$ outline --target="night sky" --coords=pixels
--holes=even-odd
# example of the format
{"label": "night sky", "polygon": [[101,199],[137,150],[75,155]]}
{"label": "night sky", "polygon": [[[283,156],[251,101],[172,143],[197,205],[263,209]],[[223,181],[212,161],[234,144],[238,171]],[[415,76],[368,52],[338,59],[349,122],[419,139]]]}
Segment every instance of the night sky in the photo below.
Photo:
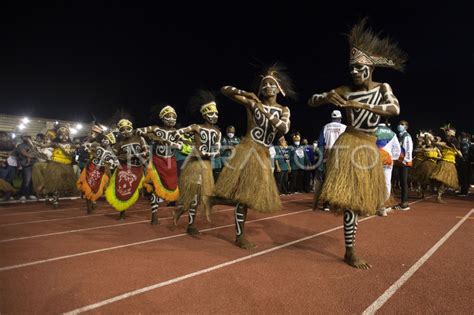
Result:
{"label": "night sky", "polygon": [[[394,124],[403,118],[410,122],[413,130],[421,128],[436,128],[450,121],[460,130],[474,132],[472,101],[474,56],[473,51],[473,6],[471,1],[450,1],[439,7],[432,2],[404,1],[352,2],[348,5],[338,1],[293,1],[283,4],[273,1],[253,3],[221,1],[219,6],[188,5],[183,1],[156,1],[141,5],[137,2],[110,1],[106,3],[74,1],[57,2],[37,1],[36,6],[18,6],[5,2],[1,4],[0,101],[0,113],[24,115],[91,122],[93,115],[104,122],[121,106],[129,111],[138,127],[155,122],[150,115],[151,106],[166,101],[178,110],[178,122],[185,124],[201,121],[199,115],[186,110],[188,99],[198,87],[217,91],[222,85],[231,85],[250,91],[260,65],[280,61],[286,65],[294,81],[299,96],[297,100],[280,99],[280,103],[291,106],[293,128],[313,140],[335,107],[329,106],[312,109],[305,104],[313,93],[325,91],[351,81],[348,71],[348,45],[344,35],[361,17],[368,16],[371,25],[396,39],[409,56],[406,73],[385,69],[375,69],[374,80],[390,83],[401,104],[401,115],[391,120]],[[219,96],[220,127],[235,124],[239,135],[245,132],[245,116],[243,107]]]}

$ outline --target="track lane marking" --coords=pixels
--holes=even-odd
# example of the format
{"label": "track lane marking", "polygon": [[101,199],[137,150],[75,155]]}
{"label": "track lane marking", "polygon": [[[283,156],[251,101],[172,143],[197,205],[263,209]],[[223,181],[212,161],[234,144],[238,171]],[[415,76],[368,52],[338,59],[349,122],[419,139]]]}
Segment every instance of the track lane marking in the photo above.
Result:
{"label": "track lane marking", "polygon": [[[56,261],[77,257],[118,249],[150,243],[164,240],[176,238],[189,235],[186,233],[182,233],[180,234],[163,237],[155,238],[143,241],[130,243],[121,245],[94,250],[83,252],[41,260],[25,263],[2,267],[0,268],[0,272],[15,269]],[[312,211],[312,209],[306,209],[289,213],[268,217],[248,221],[245,223],[251,223],[269,220],[277,218],[289,216],[307,212]],[[216,230],[222,229],[236,226],[233,222],[232,224],[224,225],[216,227],[200,230],[201,233]]]}
{"label": "track lane marking", "polygon": [[[42,234],[13,238],[0,240],[0,243],[4,243],[14,241],[30,239],[51,236],[60,235],[74,233],[93,230],[110,228],[142,223],[149,222],[149,220],[141,220],[139,221],[129,222],[125,223],[109,225],[105,225],[96,227],[87,228],[71,230]],[[215,211],[215,213],[230,211],[235,208],[226,208],[219,210]],[[159,220],[168,220],[174,217],[162,217],[164,218],[159,218]],[[305,198],[303,199],[298,199],[297,201],[313,200],[310,198]],[[286,203],[289,202],[297,200],[288,200],[281,203]],[[158,208],[163,210],[164,208]],[[150,209],[146,210],[149,211]]]}
{"label": "track lane marking", "polygon": [[468,218],[473,212],[474,214],[474,209],[471,209],[468,213],[449,230],[439,241],[424,254],[421,258],[394,283],[378,298],[361,314],[365,315],[369,315],[374,314],[396,293],[413,275],[453,234]]}
{"label": "track lane marking", "polygon": [[[343,228],[343,224],[334,228],[321,232],[276,246],[263,251],[245,256],[223,263],[203,269],[197,271],[149,286],[122,294],[99,302],[75,309],[63,314],[70,315],[78,314],[98,308],[124,299],[156,289],[162,287],[166,286],[216,270],[260,256],[302,242]],[[375,215],[358,220],[361,222],[375,218],[378,216]],[[425,200],[435,196],[433,195],[423,199],[412,202],[409,204],[411,205]],[[312,209],[304,211],[312,211]]]}

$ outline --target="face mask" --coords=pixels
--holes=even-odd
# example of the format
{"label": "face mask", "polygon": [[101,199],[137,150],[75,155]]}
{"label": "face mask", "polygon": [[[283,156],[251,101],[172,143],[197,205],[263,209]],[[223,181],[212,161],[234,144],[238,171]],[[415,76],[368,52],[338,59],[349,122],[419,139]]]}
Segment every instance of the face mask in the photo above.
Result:
{"label": "face mask", "polygon": [[397,128],[398,132],[402,133],[403,132],[406,130],[406,126],[402,125],[398,125]]}
{"label": "face mask", "polygon": [[300,144],[300,142],[299,141],[295,141],[294,144],[295,146],[299,146]]}
{"label": "face mask", "polygon": [[234,133],[229,133],[226,135],[230,138],[233,138],[234,137]]}

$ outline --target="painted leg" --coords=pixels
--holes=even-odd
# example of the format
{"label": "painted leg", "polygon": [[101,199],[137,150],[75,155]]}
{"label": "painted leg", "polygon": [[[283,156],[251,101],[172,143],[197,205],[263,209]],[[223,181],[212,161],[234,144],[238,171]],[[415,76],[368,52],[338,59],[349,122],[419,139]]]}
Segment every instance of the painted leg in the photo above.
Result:
{"label": "painted leg", "polygon": [[91,214],[92,210],[92,202],[88,199],[86,199],[87,214]]}
{"label": "painted leg", "polygon": [[444,193],[446,189],[445,185],[443,184],[441,184],[438,189],[437,196],[437,202],[440,203],[444,203],[442,204],[446,203],[442,198],[442,196]]}
{"label": "painted leg", "polygon": [[55,209],[59,207],[59,192],[55,192],[54,194],[53,192],[53,201],[52,199],[53,208],[55,208]]}
{"label": "painted leg", "polygon": [[360,269],[368,269],[372,266],[366,262],[358,257],[355,252],[355,237],[357,229],[358,221],[358,216],[353,211],[349,210],[344,210],[344,226],[345,246],[346,250],[345,254],[344,261],[351,266]]}
{"label": "painted leg", "polygon": [[126,216],[126,210],[122,210],[124,211],[120,211],[119,214],[119,218],[116,220],[125,220]]}
{"label": "painted leg", "polygon": [[199,231],[195,226],[196,211],[198,204],[198,195],[196,195],[190,209],[188,211],[188,225],[186,231],[187,234],[192,235],[196,235],[201,233]]}
{"label": "painted leg", "polygon": [[153,193],[152,193],[150,201],[151,203],[151,219],[150,224],[155,225],[159,224],[159,223],[157,215],[159,205],[158,204],[158,197]]}
{"label": "painted leg", "polygon": [[238,203],[235,209],[235,218],[236,234],[236,238],[235,242],[238,247],[245,249],[252,249],[256,247],[256,245],[246,240],[245,235],[245,228],[244,230],[248,207]]}

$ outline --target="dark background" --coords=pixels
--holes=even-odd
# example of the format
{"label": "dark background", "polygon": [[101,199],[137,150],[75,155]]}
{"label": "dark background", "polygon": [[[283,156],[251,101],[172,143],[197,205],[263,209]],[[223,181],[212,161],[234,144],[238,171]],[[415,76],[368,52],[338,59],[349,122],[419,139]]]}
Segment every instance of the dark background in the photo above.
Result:
{"label": "dark background", "polygon": [[[136,126],[147,125],[157,120],[150,115],[150,107],[158,103],[168,102],[178,110],[178,122],[185,124],[200,121],[199,114],[191,114],[185,107],[195,88],[217,89],[227,84],[250,90],[260,64],[280,61],[287,66],[299,93],[298,100],[279,100],[292,108],[292,128],[300,131],[311,140],[316,137],[334,107],[330,106],[313,109],[305,104],[313,93],[325,91],[350,81],[347,67],[349,47],[343,34],[362,17],[368,16],[373,27],[395,38],[410,57],[405,74],[386,69],[375,69],[374,80],[390,83],[401,104],[401,115],[391,120],[394,125],[401,119],[409,120],[412,131],[422,128],[436,128],[449,121],[459,129],[474,132],[472,102],[473,80],[473,6],[471,1],[451,1],[439,6],[434,2],[402,1],[354,2],[322,1],[255,2],[251,3],[222,1],[215,5],[190,4],[183,1],[127,2],[84,2],[80,1],[52,2],[37,1],[34,5],[19,6],[17,2],[3,2],[1,6],[0,99],[0,113],[14,114],[90,122],[94,116],[104,122],[120,107],[126,108],[134,118]],[[219,96],[220,126],[236,125],[238,135],[245,132],[245,115],[242,107]]]}

